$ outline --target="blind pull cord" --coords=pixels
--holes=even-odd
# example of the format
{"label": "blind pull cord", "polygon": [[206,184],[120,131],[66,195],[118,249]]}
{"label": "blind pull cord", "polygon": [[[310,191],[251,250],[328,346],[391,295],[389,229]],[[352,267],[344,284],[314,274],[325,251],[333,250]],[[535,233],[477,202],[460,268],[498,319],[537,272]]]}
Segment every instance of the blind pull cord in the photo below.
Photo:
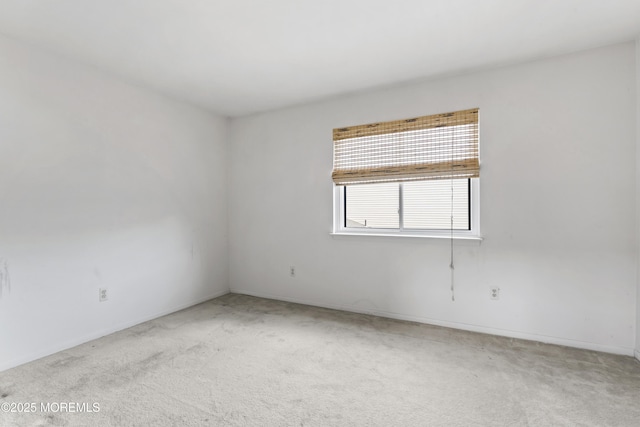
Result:
{"label": "blind pull cord", "polygon": [[[449,265],[451,273],[451,298],[453,302],[455,302],[454,275],[454,248],[453,225],[453,213],[451,216],[451,225],[450,232],[451,230],[450,247],[450,265]],[[452,185],[452,206],[453,204],[453,183]]]}
{"label": "blind pull cord", "polygon": [[451,286],[451,298],[452,302],[455,302],[454,275],[454,212],[454,184],[453,155],[454,157],[453,148],[453,136],[452,134],[451,155],[451,196],[450,237],[450,260]]}

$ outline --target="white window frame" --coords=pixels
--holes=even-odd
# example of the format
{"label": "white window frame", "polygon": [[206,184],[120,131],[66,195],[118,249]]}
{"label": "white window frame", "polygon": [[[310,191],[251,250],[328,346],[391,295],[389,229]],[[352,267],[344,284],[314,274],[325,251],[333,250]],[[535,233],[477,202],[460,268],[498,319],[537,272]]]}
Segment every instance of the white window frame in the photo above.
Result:
{"label": "white window frame", "polygon": [[[480,229],[480,178],[471,178],[470,181],[471,192],[470,214],[471,230],[465,230],[427,230],[404,229],[402,222],[403,214],[399,211],[400,219],[399,229],[392,229],[353,227],[348,227],[344,226],[345,209],[344,202],[344,192],[345,186],[341,185],[333,185],[334,197],[334,207],[333,230],[332,234],[337,235],[372,236],[418,237],[429,238],[447,238],[477,240],[481,240]],[[399,199],[400,209],[402,211],[402,203]],[[402,192],[400,189],[399,198],[401,198]]]}

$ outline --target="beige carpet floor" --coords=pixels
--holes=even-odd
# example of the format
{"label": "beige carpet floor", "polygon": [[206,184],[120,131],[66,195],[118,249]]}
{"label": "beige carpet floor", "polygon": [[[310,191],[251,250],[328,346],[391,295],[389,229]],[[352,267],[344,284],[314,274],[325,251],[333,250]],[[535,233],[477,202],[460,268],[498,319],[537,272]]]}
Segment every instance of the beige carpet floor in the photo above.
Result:
{"label": "beige carpet floor", "polygon": [[239,295],[230,294],[1,373],[0,377],[0,426],[393,426],[640,426],[640,363],[632,358],[484,335],[413,323],[311,307]]}

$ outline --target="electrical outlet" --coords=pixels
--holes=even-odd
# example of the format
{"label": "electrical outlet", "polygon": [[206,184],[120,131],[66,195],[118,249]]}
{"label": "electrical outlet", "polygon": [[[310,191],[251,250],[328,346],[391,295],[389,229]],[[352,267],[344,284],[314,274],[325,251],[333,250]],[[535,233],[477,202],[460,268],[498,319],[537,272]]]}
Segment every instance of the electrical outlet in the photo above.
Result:
{"label": "electrical outlet", "polygon": [[100,302],[104,302],[108,300],[108,293],[106,288],[100,288],[99,291],[99,300]]}
{"label": "electrical outlet", "polygon": [[291,277],[295,277],[295,268],[294,266],[290,266],[290,275]]}
{"label": "electrical outlet", "polygon": [[495,300],[499,300],[500,294],[500,288],[498,287],[490,287],[490,299]]}

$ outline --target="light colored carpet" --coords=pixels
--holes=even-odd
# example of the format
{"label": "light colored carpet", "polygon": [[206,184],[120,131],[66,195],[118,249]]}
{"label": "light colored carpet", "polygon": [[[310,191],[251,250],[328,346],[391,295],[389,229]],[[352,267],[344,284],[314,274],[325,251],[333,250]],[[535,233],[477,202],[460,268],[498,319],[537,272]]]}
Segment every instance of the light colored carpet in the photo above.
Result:
{"label": "light colored carpet", "polygon": [[[640,426],[640,363],[631,358],[547,345],[250,297],[231,294],[7,371],[0,373],[0,404],[37,403],[36,413],[0,412],[0,426],[60,425],[67,426],[394,426]],[[81,406],[98,404],[100,412],[41,411],[41,403],[55,404],[75,402],[75,411],[88,409]]]}

